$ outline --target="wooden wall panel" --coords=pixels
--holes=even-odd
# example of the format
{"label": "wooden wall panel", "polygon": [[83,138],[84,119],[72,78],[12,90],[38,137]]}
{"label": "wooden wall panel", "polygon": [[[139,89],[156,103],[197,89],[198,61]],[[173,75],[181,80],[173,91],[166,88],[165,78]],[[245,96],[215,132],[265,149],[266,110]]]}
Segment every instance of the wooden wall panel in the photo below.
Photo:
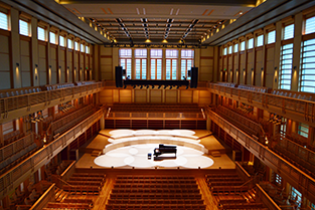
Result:
{"label": "wooden wall panel", "polygon": [[79,73],[79,68],[80,70],[79,63],[79,53],[78,51],[74,51],[74,63],[73,61],[74,65],[74,69],[73,67],[74,73],[74,81],[78,81]]}
{"label": "wooden wall panel", "polygon": [[162,103],[162,90],[150,90],[150,102],[153,103]]}
{"label": "wooden wall panel", "polygon": [[177,90],[165,90],[165,103],[177,103]]}
{"label": "wooden wall panel", "polygon": [[109,89],[102,91],[100,93],[100,103],[103,104],[112,104],[113,102],[113,90],[107,90]]}
{"label": "wooden wall panel", "polygon": [[11,82],[10,77],[11,79],[10,72],[10,63],[9,44],[9,38],[8,36],[0,35],[0,64],[1,62],[0,69],[0,89],[10,89],[11,87]]}
{"label": "wooden wall panel", "polygon": [[237,54],[232,57],[234,57],[233,62],[234,62],[233,67],[233,82],[235,83],[239,83],[239,77],[238,79],[239,75],[239,72],[237,72],[239,69],[239,54]]}
{"label": "wooden wall panel", "polygon": [[180,93],[180,103],[192,103],[193,95],[193,91],[191,90],[181,90]]}
{"label": "wooden wall panel", "polygon": [[68,72],[67,73],[68,78],[68,82],[73,82],[73,72],[72,74],[73,70],[73,50],[69,51],[68,49],[67,56],[67,66],[66,68]]}
{"label": "wooden wall panel", "polygon": [[119,93],[121,92],[117,89],[114,89],[113,92],[113,101],[114,103],[118,103],[120,98]]}
{"label": "wooden wall panel", "polygon": [[266,81],[265,86],[271,88],[273,87],[274,76],[275,60],[275,50],[274,46],[270,48],[266,48],[266,72],[265,79]]}
{"label": "wooden wall panel", "polygon": [[47,46],[39,44],[38,47],[38,69],[39,85],[41,86],[47,84],[47,61],[46,52]]}
{"label": "wooden wall panel", "polygon": [[119,97],[120,103],[131,103],[132,101],[132,95],[131,90],[119,90],[119,94],[120,98]]}
{"label": "wooden wall panel", "polygon": [[210,93],[206,90],[203,90],[199,91],[199,104],[204,105],[209,105],[211,101]]}
{"label": "wooden wall panel", "polygon": [[199,90],[195,90],[194,89],[193,94],[192,98],[193,96],[192,103],[199,103],[199,97],[200,91]]}
{"label": "wooden wall panel", "polygon": [[50,49],[50,57],[51,73],[51,82],[52,84],[56,84],[57,82],[57,50],[56,48],[51,46]]}
{"label": "wooden wall panel", "polygon": [[213,79],[214,63],[214,59],[213,61],[214,55],[214,47],[208,47],[208,48],[200,50],[200,61],[199,72],[199,76],[198,80],[201,81],[212,81]]}
{"label": "wooden wall panel", "polygon": [[84,75],[85,67],[84,62],[85,64],[84,60],[85,62],[84,57],[84,53],[79,53],[80,61],[79,77],[80,82],[81,81],[84,81]]}
{"label": "wooden wall panel", "polygon": [[261,79],[262,81],[262,76],[263,60],[264,56],[263,55],[263,50],[260,50],[256,51],[256,61],[255,66],[256,64],[255,69],[255,86],[261,86],[263,85]]}
{"label": "wooden wall panel", "polygon": [[[58,69],[59,69],[60,77],[60,79],[59,83],[65,83],[65,73],[66,65],[65,50],[61,50],[59,51],[60,55],[60,61]],[[60,67],[61,67],[60,70],[59,67]]]}
{"label": "wooden wall panel", "polygon": [[246,70],[245,72],[246,68],[246,54],[244,53],[242,54],[240,54],[240,67],[239,71],[240,75],[240,84],[246,84]]}
{"label": "wooden wall panel", "polygon": [[30,42],[28,41],[21,40],[20,43],[20,62],[21,60],[20,69],[22,81],[22,87],[27,87],[31,86],[31,77],[30,58]]}
{"label": "wooden wall panel", "polygon": [[111,48],[105,48],[104,46],[100,46],[100,70],[101,78],[107,80],[113,80],[114,78],[113,60],[113,49]]}
{"label": "wooden wall panel", "polygon": [[146,103],[147,101],[147,90],[145,89],[136,89],[134,90],[135,96],[134,98],[135,102],[136,103]]}
{"label": "wooden wall panel", "polygon": [[248,52],[247,57],[248,55],[247,66],[247,83],[248,85],[252,85],[253,83],[253,78],[254,72],[251,70],[254,69],[254,51],[250,51],[252,52]]}
{"label": "wooden wall panel", "polygon": [[233,74],[231,73],[233,70],[233,56],[234,58],[233,54],[231,55],[229,55],[228,58],[228,65],[226,73],[227,71],[228,73],[228,82],[233,82],[233,79],[232,81]]}
{"label": "wooden wall panel", "polygon": [[14,130],[13,123],[15,121],[10,121],[12,122],[9,122],[2,124],[2,128],[3,132],[4,135],[13,131]]}

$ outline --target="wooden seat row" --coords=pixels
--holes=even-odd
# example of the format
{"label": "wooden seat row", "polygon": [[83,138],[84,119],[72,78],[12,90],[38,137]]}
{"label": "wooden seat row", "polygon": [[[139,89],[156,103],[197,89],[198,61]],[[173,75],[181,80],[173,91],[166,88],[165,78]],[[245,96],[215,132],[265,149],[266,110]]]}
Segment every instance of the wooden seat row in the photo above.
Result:
{"label": "wooden seat row", "polygon": [[114,184],[114,188],[181,188],[179,189],[184,188],[193,189],[198,188],[198,186],[195,182],[195,184],[184,184],[186,183],[180,184],[151,184],[146,184],[130,183],[126,183],[124,184]]}
{"label": "wooden seat row", "polygon": [[93,200],[91,199],[76,199],[70,198],[67,198],[63,199],[63,202],[66,203],[86,203],[91,205],[92,203],[93,205]]}
{"label": "wooden seat row", "polygon": [[185,177],[183,176],[140,176],[134,175],[136,176],[124,175],[119,175],[115,178],[118,180],[123,179],[155,179],[159,180],[162,179],[171,180],[175,180],[179,179],[181,180],[186,179],[191,180],[195,180],[195,178],[190,176]]}
{"label": "wooden seat row", "polygon": [[97,177],[106,178],[106,174],[91,173],[75,173],[71,176],[74,177],[90,177],[88,178]]}
{"label": "wooden seat row", "polygon": [[234,173],[223,173],[221,174],[207,174],[205,175],[206,179],[215,178],[233,178],[238,177],[238,174]]}
{"label": "wooden seat row", "polygon": [[219,199],[218,202],[220,205],[224,204],[239,203],[245,203],[248,201],[244,198],[239,198],[237,197],[235,198],[232,197],[228,199]]}
{"label": "wooden seat row", "polygon": [[101,189],[101,187],[99,186],[80,185],[73,186],[65,185],[64,184],[63,189],[64,191],[76,193],[87,193],[96,194],[98,195],[100,193]]}
{"label": "wooden seat row", "polygon": [[264,208],[264,207],[263,203],[236,203],[232,204],[224,204],[222,205],[222,209],[247,209],[260,208]]}
{"label": "wooden seat row", "polygon": [[199,199],[109,199],[108,203],[111,204],[202,204],[204,203],[203,200]]}
{"label": "wooden seat row", "polygon": [[242,181],[242,179],[238,177],[216,177],[212,178],[207,178],[207,182],[211,182],[224,181]]}
{"label": "wooden seat row", "polygon": [[68,181],[68,184],[73,185],[80,185],[85,184],[83,185],[98,186],[102,186],[102,182],[98,181],[83,181],[85,182],[79,181]]}
{"label": "wooden seat row", "polygon": [[50,202],[47,204],[47,208],[62,208],[79,209],[92,209],[92,206],[90,204],[82,203],[64,203],[54,202]]}
{"label": "wooden seat row", "polygon": [[181,188],[183,189],[175,188],[167,188],[169,189],[163,188],[123,188],[115,189],[115,187],[112,191],[112,193],[200,193],[200,190],[198,189],[193,189]]}
{"label": "wooden seat row", "polygon": [[245,182],[241,181],[216,181],[212,182],[208,182],[210,183],[208,184],[210,187],[213,186],[239,186],[243,184]]}
{"label": "wooden seat row", "polygon": [[158,205],[154,204],[107,204],[106,207],[107,210],[116,209],[120,209],[124,210],[129,209],[146,209],[150,210],[157,209],[167,209],[174,210],[178,209],[183,210],[204,210],[206,209],[206,205],[202,204],[162,204]]}
{"label": "wooden seat row", "polygon": [[241,192],[245,192],[249,190],[250,189],[246,186],[214,186],[210,188],[210,190],[213,194],[222,193],[230,194],[233,193],[237,194]]}
{"label": "wooden seat row", "polygon": [[100,182],[104,183],[105,182],[105,178],[101,177],[71,177],[70,176],[69,181],[75,181],[86,182],[91,181],[96,182]]}
{"label": "wooden seat row", "polygon": [[149,183],[162,184],[193,184],[197,182],[194,180],[183,179],[169,180],[159,179],[161,180],[155,179],[126,179],[116,180],[116,184],[131,183],[146,183],[151,184]]}
{"label": "wooden seat row", "polygon": [[201,199],[201,194],[199,193],[113,193],[115,194],[110,194],[110,199],[130,199],[134,198],[139,199],[191,199]]}

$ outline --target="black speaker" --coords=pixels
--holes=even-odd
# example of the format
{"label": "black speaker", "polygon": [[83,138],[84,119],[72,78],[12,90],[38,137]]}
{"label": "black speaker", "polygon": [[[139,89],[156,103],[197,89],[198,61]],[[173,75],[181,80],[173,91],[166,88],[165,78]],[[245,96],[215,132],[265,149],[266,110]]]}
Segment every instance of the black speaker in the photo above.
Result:
{"label": "black speaker", "polygon": [[123,76],[122,78],[123,71],[121,66],[116,66],[115,69],[115,75],[116,87],[123,87]]}
{"label": "black speaker", "polygon": [[190,87],[193,88],[197,88],[198,82],[198,67],[192,67],[191,70],[191,76]]}

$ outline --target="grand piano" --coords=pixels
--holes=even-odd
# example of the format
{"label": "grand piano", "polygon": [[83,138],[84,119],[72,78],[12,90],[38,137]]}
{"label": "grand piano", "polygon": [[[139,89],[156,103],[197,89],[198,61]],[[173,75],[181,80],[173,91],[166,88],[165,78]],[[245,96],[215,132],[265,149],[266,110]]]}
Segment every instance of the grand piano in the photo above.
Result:
{"label": "grand piano", "polygon": [[176,146],[166,146],[163,144],[159,144],[159,148],[155,148],[154,150],[154,154],[156,158],[160,155],[167,153],[175,153],[175,158],[176,156],[177,149]]}

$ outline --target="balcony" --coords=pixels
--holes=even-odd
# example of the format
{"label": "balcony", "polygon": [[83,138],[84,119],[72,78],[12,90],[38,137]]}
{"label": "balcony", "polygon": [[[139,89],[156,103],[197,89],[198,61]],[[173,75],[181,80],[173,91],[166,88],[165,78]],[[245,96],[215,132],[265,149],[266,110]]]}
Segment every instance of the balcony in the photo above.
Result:
{"label": "balcony", "polygon": [[27,179],[30,175],[36,171],[45,164],[56,155],[59,153],[73,141],[77,138],[102,117],[103,113],[103,107],[97,111],[78,124],[74,126],[66,132],[61,135],[53,141],[45,146],[39,150],[34,154],[13,168],[7,171],[0,176],[0,199],[4,198],[4,197],[14,189],[22,182]]}
{"label": "balcony", "polygon": [[267,88],[251,86],[241,85],[238,86],[232,83],[208,83],[208,87],[210,92],[235,100],[269,111],[269,112],[278,114],[300,122],[303,122],[312,126],[315,127],[315,96],[314,94],[299,92],[280,90],[274,90],[272,91]]}
{"label": "balcony", "polygon": [[61,89],[55,89],[50,86],[46,91],[34,91],[34,92],[21,95],[14,94],[14,96],[10,94],[3,98],[0,98],[0,123],[4,123],[35,112],[75,99],[91,94],[101,91],[103,87],[103,82],[89,82],[84,84],[76,83],[76,87],[74,84],[63,87],[64,86],[58,87]]}
{"label": "balcony", "polygon": [[243,146],[258,158],[266,165],[277,173],[291,184],[295,188],[304,195],[312,202],[315,203],[315,179],[289,162],[266,146],[259,142],[253,137],[249,135],[245,132],[241,130],[235,125],[225,119],[213,111],[208,108],[207,113],[210,119],[236,140]]}

